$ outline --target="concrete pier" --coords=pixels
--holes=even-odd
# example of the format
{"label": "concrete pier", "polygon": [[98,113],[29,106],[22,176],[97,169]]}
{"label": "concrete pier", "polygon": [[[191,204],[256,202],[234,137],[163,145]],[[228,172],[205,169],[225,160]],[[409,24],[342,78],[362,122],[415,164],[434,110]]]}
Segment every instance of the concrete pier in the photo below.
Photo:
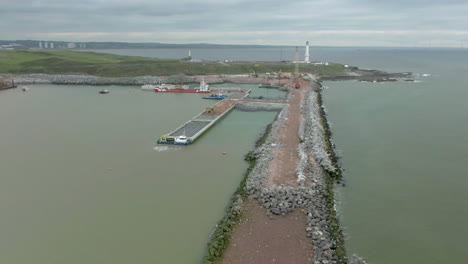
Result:
{"label": "concrete pier", "polygon": [[205,110],[180,126],[165,135],[161,136],[158,141],[158,144],[172,144],[177,145],[176,140],[179,136],[186,136],[188,140],[187,144],[181,144],[183,145],[187,145],[192,143],[218,121],[233,109],[239,101],[249,96],[250,90],[247,91],[243,92],[238,91],[234,92],[226,98],[220,101],[214,105],[205,109]]}

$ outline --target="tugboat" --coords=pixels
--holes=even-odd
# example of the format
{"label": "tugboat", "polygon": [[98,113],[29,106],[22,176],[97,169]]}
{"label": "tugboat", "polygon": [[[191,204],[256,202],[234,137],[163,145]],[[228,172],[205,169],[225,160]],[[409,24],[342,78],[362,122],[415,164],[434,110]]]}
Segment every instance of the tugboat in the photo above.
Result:
{"label": "tugboat", "polygon": [[109,92],[109,90],[107,89],[102,89],[98,92],[101,94],[108,94]]}

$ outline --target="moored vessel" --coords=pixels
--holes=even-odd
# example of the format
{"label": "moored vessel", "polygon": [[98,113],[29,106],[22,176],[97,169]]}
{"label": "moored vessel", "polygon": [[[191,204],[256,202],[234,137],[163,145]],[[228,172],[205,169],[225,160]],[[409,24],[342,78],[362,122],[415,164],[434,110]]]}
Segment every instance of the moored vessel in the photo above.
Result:
{"label": "moored vessel", "polygon": [[163,84],[153,85],[147,84],[140,87],[144,90],[153,90],[156,92],[178,93],[210,93],[209,86],[209,85],[205,83],[204,79],[200,82],[200,87],[197,89],[189,89],[189,85],[183,85]]}
{"label": "moored vessel", "polygon": [[162,136],[161,136],[157,142],[158,144],[173,145],[188,145],[192,143],[190,139],[186,136],[185,135],[175,136],[176,137],[164,135]]}
{"label": "moored vessel", "polygon": [[222,100],[228,97],[229,96],[220,92],[218,93],[214,93],[208,96],[203,97],[203,99],[209,99],[218,100]]}

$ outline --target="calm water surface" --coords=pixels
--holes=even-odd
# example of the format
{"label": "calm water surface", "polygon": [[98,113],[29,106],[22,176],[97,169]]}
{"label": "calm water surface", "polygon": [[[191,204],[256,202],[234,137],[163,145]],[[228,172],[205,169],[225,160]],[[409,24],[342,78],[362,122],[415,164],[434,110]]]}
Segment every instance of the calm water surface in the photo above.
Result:
{"label": "calm water surface", "polygon": [[433,75],[419,78],[417,83],[400,82],[380,84],[352,82],[327,82],[328,89],[324,91],[325,103],[332,126],[333,136],[338,149],[342,150],[347,188],[339,188],[340,209],[346,234],[348,251],[360,254],[373,263],[387,264],[394,263],[429,263],[467,263],[468,229],[466,225],[468,221],[468,177],[466,166],[468,158],[468,78],[466,74],[468,67],[468,51],[453,50],[425,51],[371,51],[355,60],[366,67],[384,68],[395,71],[410,71]]}
{"label": "calm water surface", "polygon": [[210,232],[221,217],[231,195],[237,187],[247,166],[242,156],[252,148],[255,140],[277,113],[268,112],[233,112],[190,147],[156,147],[155,141],[159,136],[181,124],[215,102],[201,99],[201,95],[177,94],[158,94],[140,90],[134,87],[105,87],[112,91],[107,95],[98,95],[99,87],[85,86],[60,86],[34,85],[28,93],[15,90],[0,91],[0,169],[0,263],[30,264],[73,263],[80,264],[127,263],[198,263],[202,257]]}

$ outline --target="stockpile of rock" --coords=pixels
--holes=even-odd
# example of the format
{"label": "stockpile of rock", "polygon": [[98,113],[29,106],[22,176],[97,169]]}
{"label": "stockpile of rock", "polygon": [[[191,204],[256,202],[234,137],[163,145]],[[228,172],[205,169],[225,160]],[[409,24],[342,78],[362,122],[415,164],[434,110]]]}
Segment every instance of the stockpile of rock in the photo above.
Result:
{"label": "stockpile of rock", "polygon": [[244,103],[240,103],[236,104],[236,109],[244,111],[280,111],[287,105],[285,104],[278,103],[250,102],[246,102]]}

